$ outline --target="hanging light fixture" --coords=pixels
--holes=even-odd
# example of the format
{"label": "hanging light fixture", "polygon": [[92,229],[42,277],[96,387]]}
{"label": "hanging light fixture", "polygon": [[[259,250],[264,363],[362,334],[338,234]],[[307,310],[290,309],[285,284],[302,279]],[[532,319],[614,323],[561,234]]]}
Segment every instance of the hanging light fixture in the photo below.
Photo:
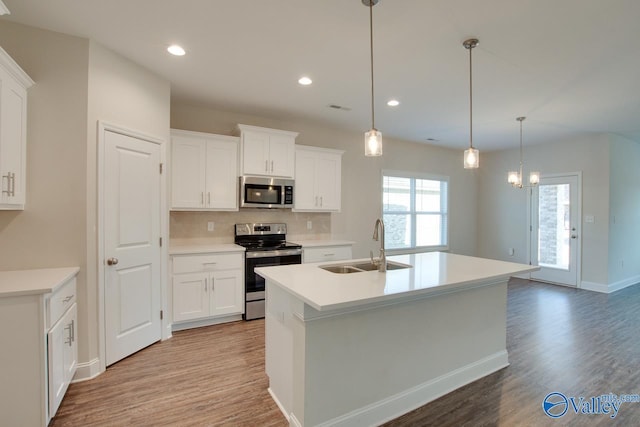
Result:
{"label": "hanging light fixture", "polygon": [[382,134],[375,127],[374,96],[374,72],[373,65],[374,67],[373,56],[373,17],[372,10],[373,6],[377,4],[379,0],[362,0],[363,5],[369,7],[370,23],[370,57],[371,79],[371,117],[372,125],[370,130],[364,134],[365,144],[365,156],[382,156]]}
{"label": "hanging light fixture", "polygon": [[472,49],[478,46],[479,40],[474,38],[466,40],[462,43],[464,47],[469,50],[469,87],[470,113],[469,117],[470,125],[470,148],[464,151],[464,169],[474,169],[479,167],[479,151],[473,147],[473,128],[472,130],[473,122],[472,116],[473,110],[473,102],[472,79]]}
{"label": "hanging light fixture", "polygon": [[534,171],[530,172],[529,177],[529,186],[523,185],[523,164],[522,123],[527,117],[519,117],[515,119],[520,122],[520,162],[518,171],[508,171],[508,183],[517,188],[521,188],[534,186],[538,184],[540,180],[540,174],[538,171]]}

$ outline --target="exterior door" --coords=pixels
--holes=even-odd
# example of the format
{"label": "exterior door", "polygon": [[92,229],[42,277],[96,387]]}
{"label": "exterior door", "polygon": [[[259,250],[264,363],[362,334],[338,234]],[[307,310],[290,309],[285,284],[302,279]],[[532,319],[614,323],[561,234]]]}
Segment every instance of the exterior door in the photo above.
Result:
{"label": "exterior door", "polygon": [[105,263],[104,294],[106,365],[111,364],[161,339],[161,291],[160,268],[161,264],[160,237],[160,145],[148,141],[106,130],[104,134],[104,246]]}
{"label": "exterior door", "polygon": [[580,181],[577,174],[558,176],[542,177],[538,186],[532,191],[531,232],[531,263],[542,267],[539,271],[531,273],[531,279],[573,286],[577,286],[578,280],[580,247],[579,243],[580,229]]}

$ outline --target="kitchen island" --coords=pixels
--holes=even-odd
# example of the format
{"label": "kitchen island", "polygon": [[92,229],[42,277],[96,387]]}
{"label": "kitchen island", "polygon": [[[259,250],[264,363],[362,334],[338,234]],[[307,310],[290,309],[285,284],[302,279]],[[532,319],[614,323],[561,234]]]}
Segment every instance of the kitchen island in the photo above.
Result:
{"label": "kitchen island", "polygon": [[[341,425],[377,425],[401,415],[460,387],[507,366],[506,333],[506,303],[508,278],[513,275],[534,271],[538,267],[438,252],[388,257],[395,268],[383,273],[376,271],[362,271],[345,274],[336,273],[320,268],[330,264],[322,263],[257,268],[256,272],[266,279],[266,370],[269,377],[269,391],[292,426]],[[354,265],[368,260],[354,260],[330,265]]]}

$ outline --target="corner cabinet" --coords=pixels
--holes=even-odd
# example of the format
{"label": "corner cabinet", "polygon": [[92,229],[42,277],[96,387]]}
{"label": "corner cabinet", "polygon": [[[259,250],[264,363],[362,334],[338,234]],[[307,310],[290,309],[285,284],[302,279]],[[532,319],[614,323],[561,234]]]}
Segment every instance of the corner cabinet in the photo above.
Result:
{"label": "corner cabinet", "polygon": [[294,165],[295,157],[295,139],[299,133],[238,124],[241,142],[241,175],[251,175],[293,178],[295,169]]}
{"label": "corner cabinet", "polygon": [[196,132],[177,130],[171,130],[171,210],[238,210],[238,137],[233,137]]}
{"label": "corner cabinet", "polygon": [[[240,252],[223,253],[205,253],[172,255],[172,306],[174,330],[183,329],[226,321],[239,320],[244,311],[244,255]],[[186,322],[201,321],[195,324],[186,324]]]}
{"label": "corner cabinet", "polygon": [[0,210],[24,210],[26,199],[26,165],[27,101],[27,90],[34,82],[1,47],[0,50],[0,177],[1,181]]}
{"label": "corner cabinet", "polygon": [[294,211],[321,212],[338,212],[341,208],[341,162],[343,151],[316,147],[297,145],[295,151],[295,161],[296,165],[294,195]]}

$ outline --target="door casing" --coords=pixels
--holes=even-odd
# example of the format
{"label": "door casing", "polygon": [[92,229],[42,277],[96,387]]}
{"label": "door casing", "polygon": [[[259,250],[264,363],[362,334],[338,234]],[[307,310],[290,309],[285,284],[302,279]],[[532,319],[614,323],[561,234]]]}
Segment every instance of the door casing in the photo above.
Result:
{"label": "door casing", "polygon": [[[582,225],[582,174],[581,170],[576,172],[572,172],[549,174],[545,174],[541,175],[541,178],[553,178],[574,176],[577,177],[577,210],[576,215],[579,225],[578,241],[576,245],[576,288],[581,288],[582,233],[583,228]],[[533,189],[529,189],[529,196],[527,199],[527,225],[528,229],[527,238],[527,256],[530,266],[532,263],[533,228],[532,230],[533,210],[534,205],[533,200]],[[531,278],[531,274],[528,272],[529,278]],[[556,284],[562,285],[560,282]]]}
{"label": "door casing", "polygon": [[168,226],[167,179],[168,171],[166,165],[166,139],[148,135],[144,133],[102,121],[98,121],[97,162],[97,256],[96,264],[98,270],[97,279],[98,329],[98,343],[99,373],[106,371],[106,350],[105,299],[105,253],[104,249],[105,235],[104,213],[105,197],[104,191],[105,157],[105,132],[112,132],[158,144],[160,148],[160,158],[164,170],[160,176],[160,232],[163,242],[160,253],[160,276],[161,308],[164,314],[161,325],[161,339],[163,340],[171,337],[170,313],[168,311],[167,274],[167,266],[169,237]]}

